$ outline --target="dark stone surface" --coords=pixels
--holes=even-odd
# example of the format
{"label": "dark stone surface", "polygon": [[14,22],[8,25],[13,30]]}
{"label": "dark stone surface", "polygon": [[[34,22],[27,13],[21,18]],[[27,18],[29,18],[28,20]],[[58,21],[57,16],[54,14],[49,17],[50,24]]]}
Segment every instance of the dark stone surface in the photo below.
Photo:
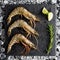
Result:
{"label": "dark stone surface", "polygon": [[[7,30],[10,25],[16,20],[22,17],[18,16],[16,16],[12,18],[12,21],[8,27],[6,20],[8,16],[8,13],[9,15],[11,11],[18,6],[22,6],[29,10],[30,12],[34,14],[40,18],[40,22],[36,22],[36,28],[35,28],[37,32],[38,30],[39,35],[38,40],[38,45],[40,52],[37,51],[32,49],[28,55],[33,56],[46,56],[47,55],[46,52],[47,47],[49,43],[49,34],[47,30],[48,24],[51,24],[49,23],[53,24],[54,28],[54,33],[55,31],[55,16],[56,18],[55,13],[55,5],[43,4],[34,4],[36,5],[30,4],[26,4],[22,5],[5,5],[7,6],[3,9],[5,12],[4,20],[3,27],[4,28],[5,28],[6,37],[5,35],[6,39],[4,46],[6,49],[7,52],[7,47],[9,42],[10,42],[11,39],[14,34],[19,33],[26,35],[25,31],[20,28],[13,29],[10,37],[7,36]],[[42,14],[41,11],[43,7],[46,7],[48,10],[53,12],[54,16],[51,22],[48,22],[46,17],[44,17],[46,16]],[[23,49],[22,46],[22,44],[15,44],[12,48],[10,52],[10,53],[7,54],[8,55],[20,55],[21,49]],[[54,54],[55,56],[55,37],[54,39],[54,44],[52,49],[49,55],[53,56]],[[32,42],[36,44],[36,40],[32,37],[33,38],[29,38]],[[29,19],[28,21],[27,19],[23,17],[23,18],[28,24]],[[6,55],[6,51],[5,53]]]}

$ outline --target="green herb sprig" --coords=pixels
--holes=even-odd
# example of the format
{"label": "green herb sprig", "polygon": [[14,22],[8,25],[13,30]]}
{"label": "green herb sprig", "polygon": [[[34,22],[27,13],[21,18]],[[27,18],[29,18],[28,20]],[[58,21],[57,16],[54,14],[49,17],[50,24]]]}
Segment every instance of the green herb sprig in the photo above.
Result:
{"label": "green herb sprig", "polygon": [[50,40],[49,45],[47,49],[47,54],[49,54],[53,46],[54,36],[54,30],[53,32],[54,28],[53,25],[49,24],[48,23],[48,27],[50,38]]}

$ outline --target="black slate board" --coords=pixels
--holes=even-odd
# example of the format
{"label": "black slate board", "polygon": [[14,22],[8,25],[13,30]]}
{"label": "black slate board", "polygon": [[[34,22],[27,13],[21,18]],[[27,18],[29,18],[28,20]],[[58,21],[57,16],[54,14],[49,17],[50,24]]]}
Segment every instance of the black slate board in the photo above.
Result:
{"label": "black slate board", "polygon": [[[10,25],[16,20],[20,18],[20,16],[16,16],[12,18],[12,21],[8,27],[6,20],[11,11],[18,6],[23,6],[24,7],[34,14],[40,18],[40,22],[36,22],[36,28],[35,28],[38,32],[39,33],[38,42],[39,42],[38,45],[40,52],[37,51],[32,49],[28,55],[31,56],[43,56],[48,55],[46,53],[46,49],[49,43],[49,34],[47,30],[47,27],[49,23],[53,24],[54,28],[54,33],[55,31],[55,5],[48,4],[42,3],[44,4],[28,4],[14,5],[6,5],[4,9],[3,7],[3,9],[5,13],[4,12],[5,15],[3,20],[4,20],[3,24],[3,28],[5,28],[5,34],[6,40],[4,46],[6,49],[5,54],[9,55],[20,55],[21,49],[24,49],[21,47],[24,47],[20,44],[16,44],[12,47],[11,51],[7,54],[6,51],[7,53],[7,48],[8,44],[10,41],[13,35],[17,33],[21,33],[25,35],[23,31],[23,29],[19,28],[17,28],[13,29],[10,37],[7,36],[7,30]],[[43,7],[46,7],[48,10],[53,12],[54,16],[51,22],[48,22],[46,17],[41,13],[41,11]],[[52,56],[56,55],[55,54],[55,37],[54,39],[54,44],[52,49],[49,55]],[[30,38],[31,41],[36,44],[36,42],[34,38]],[[23,19],[27,22],[29,21],[27,19],[23,17]],[[14,21],[13,22],[13,20],[14,20]]]}

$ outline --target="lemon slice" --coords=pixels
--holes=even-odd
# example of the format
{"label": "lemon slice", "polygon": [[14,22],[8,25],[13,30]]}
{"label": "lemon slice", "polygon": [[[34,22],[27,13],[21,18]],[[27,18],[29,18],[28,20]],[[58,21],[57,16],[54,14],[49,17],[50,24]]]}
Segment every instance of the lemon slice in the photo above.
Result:
{"label": "lemon slice", "polygon": [[47,15],[48,14],[48,10],[44,7],[42,10],[42,13]]}
{"label": "lemon slice", "polygon": [[53,13],[51,12],[49,12],[48,15],[48,21],[51,21],[53,17]]}

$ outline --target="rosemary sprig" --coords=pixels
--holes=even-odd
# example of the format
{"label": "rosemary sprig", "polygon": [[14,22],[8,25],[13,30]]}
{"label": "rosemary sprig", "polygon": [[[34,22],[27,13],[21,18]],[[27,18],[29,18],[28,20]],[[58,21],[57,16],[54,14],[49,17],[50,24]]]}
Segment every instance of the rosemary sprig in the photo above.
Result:
{"label": "rosemary sprig", "polygon": [[53,32],[54,29],[52,24],[48,24],[48,28],[50,37],[50,40],[49,45],[47,49],[47,54],[49,54],[53,46],[54,36],[54,30]]}

